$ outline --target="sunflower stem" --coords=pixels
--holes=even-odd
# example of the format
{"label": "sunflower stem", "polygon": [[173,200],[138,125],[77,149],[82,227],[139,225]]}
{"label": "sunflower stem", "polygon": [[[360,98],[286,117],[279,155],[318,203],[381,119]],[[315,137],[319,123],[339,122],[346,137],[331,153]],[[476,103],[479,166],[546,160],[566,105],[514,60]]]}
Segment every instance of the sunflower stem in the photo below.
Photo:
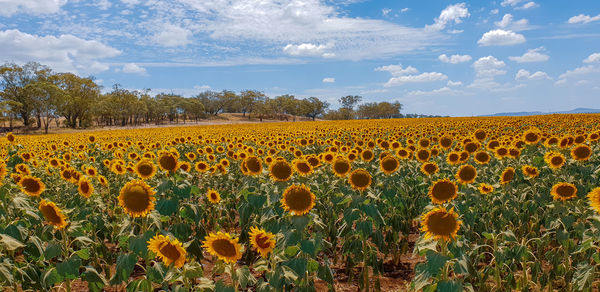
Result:
{"label": "sunflower stem", "polygon": [[[447,256],[448,255],[448,251],[447,242],[443,239],[439,240],[439,242],[441,248],[441,253],[443,256]],[[442,280],[448,280],[448,263],[446,262],[443,269]]]}
{"label": "sunflower stem", "polygon": [[369,292],[369,279],[368,270],[369,272],[368,263],[368,249],[367,240],[365,239],[363,243],[363,268],[364,286],[365,292]]}
{"label": "sunflower stem", "polygon": [[[69,243],[65,228],[62,228],[61,231],[64,247],[64,260],[66,261],[69,256]],[[71,280],[67,278],[65,282],[66,286],[66,292],[71,292]]]}
{"label": "sunflower stem", "polygon": [[235,263],[233,262],[231,263],[230,264],[230,273],[232,281],[232,284],[234,288],[234,291],[237,292],[238,290],[237,280],[237,275],[235,271]]}

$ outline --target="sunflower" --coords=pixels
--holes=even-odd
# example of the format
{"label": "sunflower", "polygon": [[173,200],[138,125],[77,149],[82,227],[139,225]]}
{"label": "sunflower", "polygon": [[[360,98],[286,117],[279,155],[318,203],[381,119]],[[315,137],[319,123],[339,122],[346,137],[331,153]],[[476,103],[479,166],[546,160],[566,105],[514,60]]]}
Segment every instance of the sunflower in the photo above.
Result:
{"label": "sunflower", "polygon": [[308,213],[315,205],[315,196],[308,187],[303,184],[301,185],[295,185],[295,184],[288,187],[284,192],[282,197],[280,201],[284,210],[289,212],[293,215],[299,216]]}
{"label": "sunflower", "polygon": [[206,172],[208,170],[209,166],[209,164],[207,162],[203,161],[199,161],[195,163],[195,167],[196,171],[201,172]]}
{"label": "sunflower", "polygon": [[14,144],[16,141],[16,137],[12,132],[8,132],[10,133],[7,133],[6,138],[11,144]]}
{"label": "sunflower", "polygon": [[360,155],[361,159],[366,162],[370,162],[374,157],[374,154],[372,150],[368,149],[365,150],[360,153]]}
{"label": "sunflower", "polygon": [[507,167],[502,173],[500,177],[500,184],[506,184],[510,182],[514,179],[515,175],[515,169],[512,167]]}
{"label": "sunflower", "polygon": [[158,160],[158,164],[160,168],[164,171],[172,172],[177,170],[179,166],[178,159],[177,155],[174,152],[170,151],[163,151],[159,153]]}
{"label": "sunflower", "polygon": [[428,195],[431,199],[434,204],[441,204],[452,200],[457,197],[458,189],[457,185],[449,179],[441,179],[443,180],[438,180],[429,188]]}
{"label": "sunflower", "polygon": [[57,229],[62,229],[67,226],[66,218],[61,209],[57,207],[55,203],[41,199],[39,206],[40,213],[41,212],[48,224],[53,225]]}
{"label": "sunflower", "polygon": [[598,213],[600,213],[600,187],[597,187],[590,191],[587,196],[589,200],[590,204],[594,210]]}
{"label": "sunflower", "polygon": [[93,186],[87,177],[83,176],[79,179],[78,186],[78,193],[82,196],[86,198],[88,198],[92,195],[94,191],[94,187]]}
{"label": "sunflower", "polygon": [[121,163],[117,162],[115,163],[113,163],[111,167],[111,171],[116,174],[120,174],[119,175],[126,173],[127,170],[126,169]]}
{"label": "sunflower", "polygon": [[293,169],[291,165],[286,160],[282,158],[278,158],[273,161],[270,165],[269,170],[269,174],[272,180],[277,181],[286,181],[290,179],[293,174]]}
{"label": "sunflower", "polygon": [[551,169],[558,169],[562,167],[564,165],[566,161],[565,157],[562,153],[554,151],[550,151],[544,155],[544,159],[545,161]]}
{"label": "sunflower", "polygon": [[576,198],[577,189],[575,185],[569,183],[563,182],[556,184],[552,187],[551,192],[551,194],[555,200],[560,200],[565,201],[572,198]]}
{"label": "sunflower", "polygon": [[132,180],[125,185],[120,191],[120,195],[118,197],[119,205],[124,208],[125,213],[126,213],[133,217],[141,217],[145,216],[154,209],[155,205],[154,190],[143,181],[141,180]]}
{"label": "sunflower", "polygon": [[221,198],[220,193],[217,191],[213,189],[209,189],[207,192],[207,195],[206,195],[208,199],[211,203],[216,204],[220,202]]}
{"label": "sunflower", "polygon": [[538,176],[539,176],[539,172],[538,168],[530,165],[523,165],[521,169],[523,173],[523,174],[529,178],[534,178]]}
{"label": "sunflower", "polygon": [[420,168],[421,172],[426,175],[430,176],[438,172],[439,170],[439,168],[436,162],[426,162],[428,163],[423,163]]}
{"label": "sunflower", "polygon": [[202,246],[211,254],[219,259],[224,261],[227,263],[234,263],[242,257],[241,248],[240,244],[238,242],[239,238],[234,238],[228,233],[219,232],[215,234],[211,232],[205,239]]}
{"label": "sunflower", "polygon": [[304,159],[294,159],[292,162],[293,167],[296,172],[302,176],[306,176],[312,174],[313,172],[313,168],[309,162],[308,162]]}
{"label": "sunflower", "polygon": [[459,152],[453,151],[449,153],[446,158],[446,162],[451,165],[456,165],[460,163],[461,162],[460,159],[461,157]]}
{"label": "sunflower", "polygon": [[418,161],[422,163],[425,162],[427,162],[430,158],[431,155],[428,149],[421,149],[416,152],[415,156]]}
{"label": "sunflower", "polygon": [[0,159],[0,186],[3,185],[3,181],[6,176],[8,172],[6,162],[4,160]]}
{"label": "sunflower", "polygon": [[455,238],[462,222],[458,219],[458,215],[452,208],[449,212],[443,207],[437,207],[422,215],[421,221],[421,231],[425,232],[425,238],[430,238],[432,237],[437,240],[449,241]]}
{"label": "sunflower", "polygon": [[481,194],[488,194],[494,191],[494,187],[492,185],[485,183],[480,183],[478,189],[479,190]]}
{"label": "sunflower", "polygon": [[171,240],[169,237],[162,235],[156,235],[148,241],[148,249],[156,254],[163,261],[166,266],[168,266],[174,263],[174,266],[178,268],[182,268],[186,260],[186,255],[187,253],[182,244],[179,240],[175,239]]}
{"label": "sunflower", "polygon": [[191,168],[191,164],[188,162],[184,161],[179,163],[179,169],[183,171],[184,172],[189,172]]}
{"label": "sunflower", "polygon": [[381,158],[380,161],[380,168],[384,173],[388,175],[394,173],[399,167],[399,161],[394,157],[390,155]]}
{"label": "sunflower", "polygon": [[481,165],[483,165],[487,164],[491,160],[491,156],[485,151],[480,151],[476,153],[475,152],[474,158],[475,162]]}
{"label": "sunflower", "polygon": [[85,172],[88,176],[95,177],[98,173],[97,169],[93,166],[88,166],[90,167],[85,168]]}
{"label": "sunflower", "polygon": [[347,175],[350,171],[351,170],[351,166],[350,162],[346,159],[342,157],[338,157],[332,164],[332,170],[335,174],[335,175],[339,177],[343,177]]}
{"label": "sunflower", "polygon": [[99,183],[103,186],[108,186],[108,181],[105,176],[99,175],[97,178]]}
{"label": "sunflower", "polygon": [[541,137],[541,135],[540,131],[536,128],[531,128],[524,132],[523,136],[523,140],[528,144],[531,145],[536,144],[540,141]]}
{"label": "sunflower", "polygon": [[575,146],[571,151],[571,157],[575,160],[580,161],[584,161],[589,159],[592,153],[591,149],[588,145],[582,144]]}
{"label": "sunflower", "polygon": [[244,159],[243,164],[243,165],[247,171],[246,174],[254,176],[259,174],[262,173],[263,168],[262,167],[262,160],[259,158],[255,156],[249,156]]}
{"label": "sunflower", "polygon": [[353,189],[361,191],[364,190],[370,186],[372,181],[372,178],[368,171],[364,169],[360,168],[353,171],[351,173],[348,180],[350,184]]}
{"label": "sunflower", "polygon": [[260,253],[263,258],[266,258],[270,252],[274,249],[276,243],[274,234],[271,233],[259,228],[255,227],[251,227],[249,232],[250,240],[251,245]]}
{"label": "sunflower", "polygon": [[25,176],[21,176],[21,178],[17,184],[21,187],[21,191],[25,193],[30,196],[37,197],[39,197],[41,193],[45,190],[45,185],[39,178],[28,175],[23,175]]}
{"label": "sunflower", "polygon": [[134,167],[134,170],[137,175],[142,179],[146,179],[150,178],[154,176],[157,170],[157,167],[150,160],[146,159],[142,159],[136,163]]}
{"label": "sunflower", "polygon": [[458,181],[462,184],[469,184],[475,181],[475,179],[477,176],[477,172],[476,168],[472,166],[467,164],[462,166],[461,167],[457,172],[455,176]]}

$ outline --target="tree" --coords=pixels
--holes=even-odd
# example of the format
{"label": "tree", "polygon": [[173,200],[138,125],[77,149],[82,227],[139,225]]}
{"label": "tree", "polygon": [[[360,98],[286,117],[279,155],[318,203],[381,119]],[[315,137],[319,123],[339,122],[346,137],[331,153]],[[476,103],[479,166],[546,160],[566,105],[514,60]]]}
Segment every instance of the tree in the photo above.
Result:
{"label": "tree", "polygon": [[91,114],[94,107],[100,95],[100,87],[94,82],[93,77],[83,78],[71,73],[61,73],[52,76],[52,82],[64,92],[64,96],[57,108],[57,113],[65,117],[67,126],[73,128],[87,126],[91,123],[92,119]]}
{"label": "tree", "polygon": [[[247,113],[251,114],[258,100],[259,100],[265,97],[264,93],[258,91],[252,90],[243,90],[245,91],[241,91],[239,97],[238,96],[239,109],[242,113],[244,117],[246,113]],[[248,119],[250,119],[250,115],[249,114]]]}
{"label": "tree", "polygon": [[[19,106],[13,109],[14,112],[17,112],[22,119],[25,126],[29,126],[31,123],[31,117],[36,109],[35,107],[39,104],[31,94],[32,90],[25,90],[25,88],[28,84],[42,80],[46,78],[51,74],[51,69],[36,62],[30,62],[22,66],[12,63],[6,64],[0,67],[0,88],[2,88],[1,96],[3,100],[9,101],[13,101],[12,105]],[[38,119],[38,125],[41,126],[41,121]]]}
{"label": "tree", "polygon": [[347,109],[351,111],[354,110],[355,105],[359,103],[362,99],[362,97],[360,96],[355,96],[350,95],[339,98],[339,101],[343,108]]}
{"label": "tree", "polygon": [[314,121],[317,116],[325,114],[325,112],[329,106],[329,103],[322,101],[315,97],[310,97],[302,100],[300,107],[302,115],[306,116],[310,118]]}
{"label": "tree", "polygon": [[53,119],[57,119],[58,117],[56,113],[59,105],[64,97],[62,90],[55,85],[47,81],[38,81],[30,83],[23,88],[23,91],[28,95],[32,97],[32,99],[35,103],[35,109],[38,120],[39,127],[43,124],[46,135],[48,132],[49,125]]}

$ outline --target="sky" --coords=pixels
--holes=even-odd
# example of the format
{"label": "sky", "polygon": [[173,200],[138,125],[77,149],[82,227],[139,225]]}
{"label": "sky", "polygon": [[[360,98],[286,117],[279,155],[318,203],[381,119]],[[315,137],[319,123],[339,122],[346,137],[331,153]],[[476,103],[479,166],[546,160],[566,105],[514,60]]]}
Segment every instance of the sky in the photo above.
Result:
{"label": "sky", "polygon": [[153,93],[175,93],[189,97],[206,90],[259,90],[272,97],[283,94],[292,94],[299,98],[314,96],[330,102],[333,109],[339,107],[338,98],[347,95],[361,95],[364,102],[397,101],[403,104],[403,113],[467,116],[516,111],[559,111],[581,107],[600,108],[600,0],[580,0],[419,1],[397,0],[146,0],[0,0],[0,62],[24,63],[34,61],[47,65],[59,72],[73,72],[81,76],[93,76],[108,92],[116,82],[127,89],[151,89]]}

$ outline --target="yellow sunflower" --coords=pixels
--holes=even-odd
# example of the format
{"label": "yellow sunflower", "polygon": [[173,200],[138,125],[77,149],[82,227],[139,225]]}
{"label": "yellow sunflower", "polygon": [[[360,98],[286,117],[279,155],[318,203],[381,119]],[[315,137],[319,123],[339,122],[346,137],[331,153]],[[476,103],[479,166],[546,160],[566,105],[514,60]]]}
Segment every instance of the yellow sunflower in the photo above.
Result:
{"label": "yellow sunflower", "polygon": [[157,170],[157,168],[154,164],[154,163],[147,159],[142,159],[136,163],[134,168],[136,175],[142,179],[148,179],[154,176]]}
{"label": "yellow sunflower", "polygon": [[282,159],[276,159],[270,164],[269,169],[269,174],[272,180],[277,181],[286,181],[290,179],[293,174],[293,169],[291,165],[286,160]]}
{"label": "yellow sunflower", "polygon": [[42,199],[39,205],[39,209],[47,223],[54,226],[57,229],[64,229],[67,225],[66,217],[63,213],[61,209],[55,205],[55,203]]}
{"label": "yellow sunflower", "polygon": [[477,176],[477,172],[476,168],[472,166],[467,164],[462,166],[461,167],[457,172],[455,176],[458,181],[462,184],[469,184],[475,181],[475,179]]}
{"label": "yellow sunflower", "polygon": [[195,167],[196,171],[201,172],[201,173],[206,172],[209,168],[209,164],[207,162],[203,161],[199,161],[195,163]]}
{"label": "yellow sunflower", "polygon": [[480,183],[478,189],[479,190],[481,194],[488,194],[494,191],[494,187],[492,185],[485,183]]}
{"label": "yellow sunflower", "polygon": [[443,207],[437,207],[422,215],[421,221],[421,231],[425,233],[425,238],[430,238],[432,237],[437,240],[449,241],[455,238],[462,222],[458,218],[458,214],[451,208],[449,212]]}
{"label": "yellow sunflower", "polygon": [[262,160],[259,158],[255,156],[249,156],[244,159],[243,164],[246,170],[246,174],[254,176],[257,175],[261,174],[263,169],[262,164]]}
{"label": "yellow sunflower", "polygon": [[302,176],[307,176],[313,173],[313,168],[309,162],[304,159],[294,159],[292,162],[295,171]]}
{"label": "yellow sunflower", "polygon": [[448,179],[441,179],[443,180],[438,180],[429,188],[428,195],[431,199],[434,204],[441,204],[452,200],[457,197],[458,191],[458,187],[455,183]]}
{"label": "yellow sunflower", "polygon": [[178,160],[178,156],[172,151],[162,151],[159,153],[158,160],[158,164],[160,168],[164,171],[173,172],[177,170],[179,166]]}
{"label": "yellow sunflower", "polygon": [[340,177],[344,177],[349,173],[351,169],[351,165],[349,161],[343,157],[337,157],[332,164],[332,170],[336,176]]}
{"label": "yellow sunflower", "polygon": [[361,159],[366,162],[370,162],[374,157],[374,154],[372,150],[368,149],[365,150],[360,153],[360,155]]}
{"label": "yellow sunflower", "polygon": [[82,196],[86,198],[88,198],[92,195],[94,191],[94,187],[93,186],[87,177],[83,176],[79,179],[78,186],[78,193]]}
{"label": "yellow sunflower", "polygon": [[587,145],[583,144],[582,144],[575,146],[571,151],[571,157],[575,160],[579,161],[583,161],[588,160],[591,156],[592,152],[591,148]]}
{"label": "yellow sunflower", "polygon": [[523,165],[521,169],[524,175],[529,178],[535,178],[535,177],[539,176],[539,172],[538,168],[530,165]]}
{"label": "yellow sunflower", "polygon": [[262,229],[255,227],[251,227],[249,232],[250,240],[251,245],[260,253],[263,258],[266,258],[268,255],[274,248],[276,244],[275,235]]}
{"label": "yellow sunflower", "polygon": [[552,187],[551,192],[551,194],[555,200],[560,200],[565,201],[569,199],[576,198],[577,196],[577,189],[575,185],[569,183],[563,182],[556,184]]}
{"label": "yellow sunflower", "polygon": [[39,197],[41,193],[45,190],[45,185],[39,178],[28,175],[23,175],[25,176],[21,176],[21,178],[17,184],[21,187],[21,191],[30,196],[37,197]]}
{"label": "yellow sunflower", "polygon": [[483,165],[487,164],[491,160],[491,156],[485,151],[480,151],[476,153],[475,152],[474,159],[478,164]]}
{"label": "yellow sunflower", "polygon": [[369,172],[364,169],[360,168],[353,171],[351,173],[348,180],[350,184],[353,189],[361,191],[364,190],[370,186],[372,182],[372,178]]}
{"label": "yellow sunflower", "polygon": [[143,181],[141,180],[132,180],[125,185],[120,191],[120,194],[118,198],[120,206],[124,208],[125,213],[126,213],[133,217],[142,217],[147,215],[150,211],[154,210],[155,204],[154,190]]}
{"label": "yellow sunflower", "polygon": [[514,179],[515,175],[515,169],[512,167],[507,167],[502,173],[500,177],[500,184],[506,184],[510,182]]}
{"label": "yellow sunflower", "polygon": [[587,196],[589,200],[591,207],[598,213],[600,213],[600,187],[597,187],[590,191]]}
{"label": "yellow sunflower", "polygon": [[224,261],[227,263],[234,263],[242,257],[241,248],[238,242],[239,238],[234,238],[228,233],[219,232],[215,234],[211,232],[206,238],[203,242],[203,247],[211,254],[219,259]]}
{"label": "yellow sunflower", "polygon": [[164,263],[167,267],[173,263],[176,268],[182,268],[185,263],[187,253],[182,244],[179,240],[175,239],[171,240],[169,237],[162,235],[157,235],[148,241],[148,249],[156,254]]}
{"label": "yellow sunflower", "polygon": [[4,178],[5,178],[8,172],[6,162],[4,160],[0,159],[0,186],[3,185]]}
{"label": "yellow sunflower", "polygon": [[430,176],[438,172],[439,170],[439,168],[436,162],[426,162],[428,163],[423,163],[420,168],[421,172],[426,175]]}
{"label": "yellow sunflower", "polygon": [[280,201],[284,210],[289,212],[293,215],[301,216],[307,213],[315,206],[315,202],[316,198],[309,188],[303,184],[301,185],[295,185],[295,184],[288,187],[284,192],[282,197]]}
{"label": "yellow sunflower", "polygon": [[566,160],[565,156],[562,153],[554,151],[550,151],[544,155],[544,159],[547,164],[551,169],[555,170],[560,168],[565,164]]}
{"label": "yellow sunflower", "polygon": [[387,175],[394,173],[399,167],[399,161],[394,157],[390,155],[381,158],[380,161],[380,169]]}
{"label": "yellow sunflower", "polygon": [[216,204],[220,202],[221,198],[220,193],[217,191],[213,189],[209,189],[207,192],[207,198],[211,203]]}

